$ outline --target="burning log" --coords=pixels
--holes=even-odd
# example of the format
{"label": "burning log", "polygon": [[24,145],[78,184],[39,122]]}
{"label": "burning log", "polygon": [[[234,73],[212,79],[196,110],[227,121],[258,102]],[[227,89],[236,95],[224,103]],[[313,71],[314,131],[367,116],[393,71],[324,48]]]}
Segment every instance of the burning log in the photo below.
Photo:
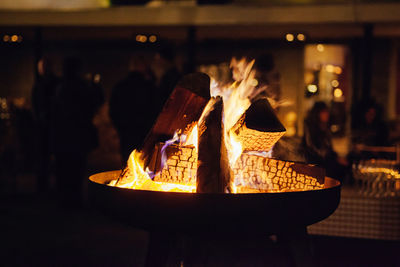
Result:
{"label": "burning log", "polygon": [[210,97],[210,78],[205,73],[193,73],[185,76],[177,85],[166,102],[163,108],[151,130],[147,136],[141,149],[143,153],[145,161],[147,167],[157,143],[171,138],[177,129],[184,131],[188,125],[193,125],[193,123],[198,121]]}
{"label": "burning log", "polygon": [[[237,160],[233,169],[234,177],[235,181],[239,181],[242,187],[245,192],[255,190],[275,192],[307,190],[321,189],[324,187],[325,171],[317,166],[279,160],[248,153],[243,153],[239,159]],[[241,192],[240,187],[239,188],[239,192]]]}
{"label": "burning log", "polygon": [[270,104],[266,98],[261,98],[252,103],[240,120],[236,124],[234,127],[234,132],[238,135],[238,139],[243,146],[243,151],[269,151],[273,146],[284,134],[286,130],[276,116]]}
{"label": "burning log", "polygon": [[196,184],[197,184],[197,192],[204,193],[224,193],[229,180],[229,168],[226,149],[224,140],[223,121],[222,123],[223,102],[221,97],[215,97],[217,98],[212,98],[206,108],[206,113],[200,120],[198,124],[198,164]]}
{"label": "burning log", "polygon": [[161,153],[161,149],[164,145],[164,143],[158,143],[157,146],[155,156],[152,157],[152,162],[150,162],[150,168],[155,169],[156,175],[154,178],[154,181],[183,184],[196,185],[197,159],[197,152],[194,146],[179,146],[174,144],[167,147],[166,152],[167,161],[165,162],[165,166],[161,167],[161,159],[162,161]]}

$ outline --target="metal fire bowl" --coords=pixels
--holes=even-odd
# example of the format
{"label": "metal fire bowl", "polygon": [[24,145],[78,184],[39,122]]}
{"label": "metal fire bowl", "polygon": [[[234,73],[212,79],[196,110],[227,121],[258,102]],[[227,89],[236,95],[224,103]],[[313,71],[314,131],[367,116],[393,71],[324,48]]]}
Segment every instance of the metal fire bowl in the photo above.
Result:
{"label": "metal fire bowl", "polygon": [[89,190],[91,203],[94,207],[124,222],[136,227],[151,231],[192,232],[228,231],[232,233],[250,232],[271,234],[307,226],[322,220],[331,215],[339,205],[340,197],[340,182],[334,179],[325,177],[325,189],[294,192],[272,193],[236,194],[204,193],[182,193],[138,190],[113,187],[105,184],[118,177],[121,171],[109,171],[90,176]]}

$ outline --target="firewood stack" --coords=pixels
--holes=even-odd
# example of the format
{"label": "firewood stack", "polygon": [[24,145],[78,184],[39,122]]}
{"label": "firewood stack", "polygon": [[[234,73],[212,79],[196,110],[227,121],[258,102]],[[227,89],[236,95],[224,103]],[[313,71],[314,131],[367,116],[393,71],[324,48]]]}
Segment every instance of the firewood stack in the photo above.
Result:
{"label": "firewood stack", "polygon": [[[259,98],[254,101],[234,126],[231,131],[242,144],[243,152],[232,168],[229,166],[228,153],[225,143],[223,116],[223,101],[221,97],[210,97],[210,79],[206,74],[196,73],[184,77],[174,90],[145,140],[142,150],[142,158],[144,165],[154,173],[153,181],[196,186],[196,192],[203,193],[224,193],[233,191],[232,186],[239,185],[235,192],[251,192],[264,191],[275,192],[317,189],[323,188],[325,174],[323,170],[315,166],[267,158],[259,153],[270,151],[275,143],[282,137],[286,130],[278,119],[266,98]],[[161,141],[170,140],[177,129],[182,134],[187,135],[197,125],[198,133],[197,149],[194,145],[186,146],[179,144],[171,144],[167,146]],[[123,175],[128,175],[130,171],[125,171]],[[161,161],[162,157],[166,157],[166,161]]]}

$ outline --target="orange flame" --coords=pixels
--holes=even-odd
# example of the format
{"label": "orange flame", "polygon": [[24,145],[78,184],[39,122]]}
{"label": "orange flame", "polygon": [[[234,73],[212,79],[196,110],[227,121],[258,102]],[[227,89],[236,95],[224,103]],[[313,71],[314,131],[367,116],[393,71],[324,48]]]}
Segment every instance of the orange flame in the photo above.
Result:
{"label": "orange flame", "polygon": [[[232,172],[237,169],[237,162],[243,165],[243,160],[239,160],[243,154],[244,146],[234,131],[234,127],[249,107],[254,99],[267,88],[259,86],[255,76],[256,72],[252,68],[255,61],[253,60],[249,62],[245,59],[237,60],[233,58],[230,65],[233,70],[233,75],[235,82],[228,86],[220,86],[217,81],[212,80],[210,87],[210,96],[222,96],[224,105],[223,117],[225,144],[228,151],[229,166]],[[129,157],[127,171],[124,176],[117,180],[112,181],[109,185],[135,189],[161,191],[184,192],[196,192],[195,185],[182,183],[182,179],[177,183],[169,182],[153,181],[147,170],[145,170],[143,161],[141,159],[142,154],[135,149]],[[194,146],[197,154],[198,146],[198,124],[190,125],[190,132],[182,134],[184,138],[179,138],[179,146]],[[241,193],[251,189],[243,189],[249,182],[249,177],[244,177],[240,171],[240,175],[235,175],[231,182],[230,187],[234,193]],[[203,111],[199,122],[208,114],[212,106],[209,102]],[[265,157],[269,151],[257,151],[260,155]],[[165,168],[169,168],[167,160],[164,160]],[[172,172],[178,175],[183,175],[176,172],[177,167]],[[261,181],[265,178],[260,176]],[[176,130],[181,131],[181,129]]]}
{"label": "orange flame", "polygon": [[116,186],[124,188],[157,191],[182,192],[195,192],[196,190],[194,185],[177,184],[171,183],[166,183],[154,181],[150,178],[149,174],[143,169],[144,163],[141,159],[141,153],[135,150],[131,154],[128,160],[128,174],[124,177],[122,179],[114,180],[109,183],[110,186]]}

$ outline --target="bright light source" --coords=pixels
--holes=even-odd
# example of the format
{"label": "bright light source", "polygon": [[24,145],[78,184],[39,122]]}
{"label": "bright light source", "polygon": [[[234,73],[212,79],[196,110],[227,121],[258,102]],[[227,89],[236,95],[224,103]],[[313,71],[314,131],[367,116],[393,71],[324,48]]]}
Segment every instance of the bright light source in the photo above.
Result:
{"label": "bright light source", "polygon": [[13,42],[17,42],[18,40],[18,36],[16,35],[12,35],[11,38],[12,43]]}
{"label": "bright light source", "polygon": [[143,35],[141,35],[140,40],[140,42],[145,43],[147,40],[147,36]]}
{"label": "bright light source", "polygon": [[333,87],[338,87],[339,85],[339,81],[337,80],[333,80],[332,79],[331,84]]}
{"label": "bright light source", "polygon": [[320,44],[317,45],[317,49],[319,52],[323,52],[324,50],[324,45]]}
{"label": "bright light source", "polygon": [[157,37],[155,35],[151,35],[149,38],[149,40],[152,44],[153,43],[157,41]]}
{"label": "bright light source", "polygon": [[257,79],[253,79],[251,82],[251,85],[255,87],[258,85],[258,80]]}
{"label": "bright light source", "polygon": [[335,68],[333,65],[329,64],[325,66],[326,71],[331,73],[334,72]]}
{"label": "bright light source", "polygon": [[285,119],[286,117],[286,121],[291,122],[295,122],[297,118],[297,114],[294,112],[292,111],[287,113]]}
{"label": "bright light source", "polygon": [[10,40],[10,36],[8,35],[4,35],[3,37],[3,41],[6,42],[8,42]]}
{"label": "bright light source", "polygon": [[301,33],[300,32],[297,36],[297,39],[300,41],[305,41],[305,35]]}
{"label": "bright light source", "polygon": [[145,43],[147,40],[147,36],[143,35],[140,35],[140,34],[136,36],[136,41],[139,42]]}
{"label": "bright light source", "polygon": [[314,84],[310,84],[307,86],[307,90],[311,93],[316,93],[318,89],[318,87]]}
{"label": "bright light source", "polygon": [[333,93],[335,98],[339,98],[343,96],[343,91],[339,88],[337,88],[333,91],[335,92]]}
{"label": "bright light source", "polygon": [[335,133],[339,131],[340,130],[340,126],[338,125],[331,125],[331,131]]}
{"label": "bright light source", "polygon": [[286,34],[286,40],[290,42],[292,42],[294,39],[294,35],[290,33]]}
{"label": "bright light source", "polygon": [[97,74],[94,75],[93,80],[94,83],[100,83],[101,79],[101,75],[97,73]]}
{"label": "bright light source", "polygon": [[339,75],[340,74],[342,73],[342,68],[338,66],[337,65],[334,69],[334,72]]}

